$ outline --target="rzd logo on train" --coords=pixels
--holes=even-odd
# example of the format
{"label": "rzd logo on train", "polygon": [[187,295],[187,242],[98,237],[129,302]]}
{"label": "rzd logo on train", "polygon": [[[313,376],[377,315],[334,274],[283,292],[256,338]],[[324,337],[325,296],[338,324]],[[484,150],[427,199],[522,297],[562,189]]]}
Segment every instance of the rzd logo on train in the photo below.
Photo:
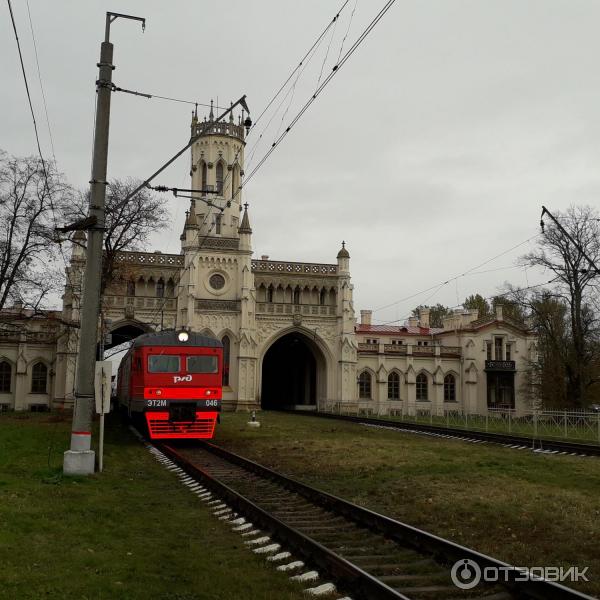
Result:
{"label": "rzd logo on train", "polygon": [[175,376],[173,377],[174,381],[174,383],[185,382],[191,382],[192,380],[192,375],[187,375],[185,376]]}

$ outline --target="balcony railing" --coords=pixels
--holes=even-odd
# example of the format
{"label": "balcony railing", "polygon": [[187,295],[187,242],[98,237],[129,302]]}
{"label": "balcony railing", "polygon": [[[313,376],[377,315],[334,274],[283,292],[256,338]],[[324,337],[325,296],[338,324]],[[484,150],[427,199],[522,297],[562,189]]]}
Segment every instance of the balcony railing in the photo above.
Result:
{"label": "balcony railing", "polygon": [[462,352],[461,347],[457,346],[440,346],[440,355],[443,357],[460,357]]}
{"label": "balcony railing", "polygon": [[407,354],[407,346],[398,344],[385,344],[384,347],[384,352],[387,353],[405,355]]}
{"label": "balcony railing", "polygon": [[160,308],[163,310],[176,310],[176,298],[152,297],[138,297],[119,295],[107,295],[105,298],[105,304],[108,309],[116,309],[125,307],[127,305],[133,305],[137,308],[141,309],[148,308]]}
{"label": "balcony railing", "polygon": [[515,371],[516,369],[515,361],[509,360],[485,360],[485,371]]}
{"label": "balcony railing", "polygon": [[300,304],[259,302],[257,305],[257,314],[271,314],[290,315],[299,314],[307,316],[336,316],[336,306],[324,305]]}
{"label": "balcony railing", "polygon": [[256,273],[273,273],[296,274],[302,274],[324,276],[337,276],[337,265],[333,264],[309,263],[303,263],[267,260],[252,260],[251,265],[252,271]]}
{"label": "balcony railing", "polygon": [[379,345],[377,344],[363,343],[358,343],[358,351],[361,352],[366,352],[377,353],[378,351]]}
{"label": "balcony railing", "polygon": [[416,356],[433,356],[435,353],[435,347],[433,346],[413,346],[412,349],[412,354]]}

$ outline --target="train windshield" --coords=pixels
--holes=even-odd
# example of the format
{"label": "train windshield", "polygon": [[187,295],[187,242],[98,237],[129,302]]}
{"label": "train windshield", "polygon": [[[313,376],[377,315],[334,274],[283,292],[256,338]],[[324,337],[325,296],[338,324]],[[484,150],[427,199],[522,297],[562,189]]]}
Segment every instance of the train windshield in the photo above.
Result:
{"label": "train windshield", "polygon": [[151,373],[176,373],[180,371],[180,360],[179,356],[167,355],[150,355],[148,358],[148,371]]}
{"label": "train windshield", "polygon": [[217,356],[197,355],[195,356],[187,356],[187,372],[192,373],[218,373],[218,363]]}

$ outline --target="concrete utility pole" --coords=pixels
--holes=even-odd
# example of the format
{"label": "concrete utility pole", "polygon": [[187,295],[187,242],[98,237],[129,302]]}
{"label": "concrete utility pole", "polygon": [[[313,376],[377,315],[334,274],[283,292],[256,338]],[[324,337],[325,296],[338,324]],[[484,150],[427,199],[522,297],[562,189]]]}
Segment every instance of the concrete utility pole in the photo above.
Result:
{"label": "concrete utility pole", "polygon": [[91,447],[92,417],[95,405],[94,390],[96,352],[98,324],[105,213],[106,180],[109,133],[110,106],[112,89],[113,47],[109,40],[111,23],[119,17],[141,21],[143,31],[145,27],[145,19],[117,13],[107,12],[106,19],[105,39],[101,46],[97,92],[96,124],[95,129],[89,211],[89,221],[92,225],[88,228],[86,263],[84,278],[82,310],[80,316],[81,325],[75,389],[75,402],[72,426],[70,450],[64,453],[63,472],[69,475],[86,475],[94,473],[95,454]]}

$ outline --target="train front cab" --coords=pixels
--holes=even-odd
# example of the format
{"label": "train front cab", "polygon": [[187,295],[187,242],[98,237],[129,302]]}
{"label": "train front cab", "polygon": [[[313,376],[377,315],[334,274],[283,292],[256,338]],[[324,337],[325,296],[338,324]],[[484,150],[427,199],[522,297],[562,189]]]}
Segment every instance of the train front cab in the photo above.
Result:
{"label": "train front cab", "polygon": [[209,439],[213,437],[215,426],[221,409],[222,379],[222,348],[206,347],[164,347],[156,348],[149,346],[139,348],[141,365],[144,370],[143,393],[145,418],[150,439]]}

